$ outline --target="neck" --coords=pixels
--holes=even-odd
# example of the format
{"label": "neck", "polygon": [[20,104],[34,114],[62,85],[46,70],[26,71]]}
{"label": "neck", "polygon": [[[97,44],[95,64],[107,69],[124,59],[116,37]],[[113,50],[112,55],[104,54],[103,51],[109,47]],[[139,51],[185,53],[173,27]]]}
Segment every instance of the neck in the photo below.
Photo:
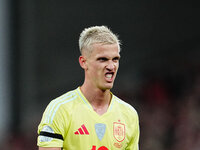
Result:
{"label": "neck", "polygon": [[80,88],[83,94],[92,106],[94,110],[95,111],[100,115],[104,114],[107,110],[109,106],[111,99],[111,97],[110,90],[102,90],[98,88],[95,88],[91,87],[88,85],[83,84]]}

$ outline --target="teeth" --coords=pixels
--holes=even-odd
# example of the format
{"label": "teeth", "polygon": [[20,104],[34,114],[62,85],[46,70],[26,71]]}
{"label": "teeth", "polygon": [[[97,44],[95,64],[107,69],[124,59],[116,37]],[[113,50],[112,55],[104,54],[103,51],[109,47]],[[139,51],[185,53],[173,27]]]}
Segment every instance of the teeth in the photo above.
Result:
{"label": "teeth", "polygon": [[112,74],[106,74],[106,78],[110,78],[111,79],[112,78]]}

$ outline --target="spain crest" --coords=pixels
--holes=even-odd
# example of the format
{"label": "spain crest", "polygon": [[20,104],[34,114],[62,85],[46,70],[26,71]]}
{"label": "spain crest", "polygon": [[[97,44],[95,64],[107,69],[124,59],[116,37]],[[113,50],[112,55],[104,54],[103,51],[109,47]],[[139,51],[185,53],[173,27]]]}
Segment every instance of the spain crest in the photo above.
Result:
{"label": "spain crest", "polygon": [[114,122],[113,125],[113,133],[114,137],[118,142],[122,142],[125,138],[125,124],[118,122]]}

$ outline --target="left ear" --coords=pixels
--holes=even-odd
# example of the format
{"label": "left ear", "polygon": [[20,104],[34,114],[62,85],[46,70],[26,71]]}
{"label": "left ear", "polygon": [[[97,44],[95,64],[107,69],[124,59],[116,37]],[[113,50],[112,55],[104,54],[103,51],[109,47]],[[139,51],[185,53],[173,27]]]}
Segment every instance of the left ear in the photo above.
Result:
{"label": "left ear", "polygon": [[82,68],[86,70],[87,68],[87,66],[85,57],[81,55],[79,58],[79,63]]}

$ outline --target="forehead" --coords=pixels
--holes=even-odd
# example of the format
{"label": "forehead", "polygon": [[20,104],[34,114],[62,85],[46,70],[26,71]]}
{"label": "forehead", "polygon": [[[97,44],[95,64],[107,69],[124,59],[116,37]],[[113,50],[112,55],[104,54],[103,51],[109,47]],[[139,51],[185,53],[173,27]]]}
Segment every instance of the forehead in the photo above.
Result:
{"label": "forehead", "polygon": [[92,47],[91,56],[96,57],[100,56],[109,57],[113,57],[120,56],[119,53],[120,52],[119,45],[117,44],[101,44],[97,43],[99,44],[93,44]]}

